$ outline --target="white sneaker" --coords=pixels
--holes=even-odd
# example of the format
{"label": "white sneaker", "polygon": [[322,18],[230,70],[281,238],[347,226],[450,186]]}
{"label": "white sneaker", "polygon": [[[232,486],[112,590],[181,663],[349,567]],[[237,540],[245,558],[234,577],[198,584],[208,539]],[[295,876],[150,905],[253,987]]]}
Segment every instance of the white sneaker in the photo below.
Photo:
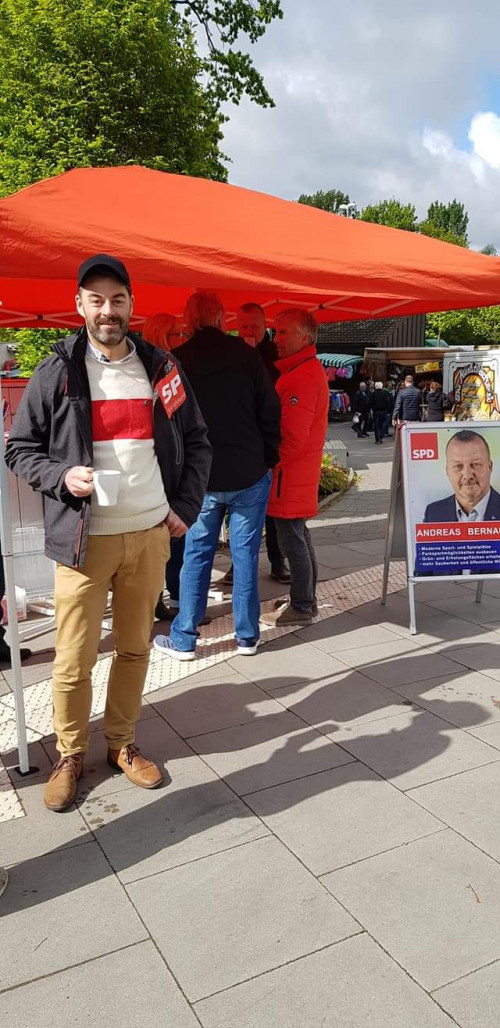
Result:
{"label": "white sneaker", "polygon": [[260,639],[255,644],[248,646],[237,644],[237,650],[238,654],[246,656],[252,656],[256,654],[260,643]]}
{"label": "white sneaker", "polygon": [[164,655],[179,661],[190,661],[195,659],[195,651],[183,651],[175,649],[171,644],[168,636],[160,635],[155,637],[153,644],[153,647]]}

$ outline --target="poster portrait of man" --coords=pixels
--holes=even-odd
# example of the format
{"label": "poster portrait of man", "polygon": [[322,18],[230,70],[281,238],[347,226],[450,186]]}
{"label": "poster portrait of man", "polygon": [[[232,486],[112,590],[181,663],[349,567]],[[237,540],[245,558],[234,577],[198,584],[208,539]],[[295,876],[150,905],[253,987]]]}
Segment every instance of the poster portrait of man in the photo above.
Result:
{"label": "poster portrait of man", "polygon": [[500,520],[500,494],[490,485],[493,468],[489,445],[483,435],[474,430],[464,429],[452,435],[446,447],[446,473],[453,490],[452,494],[428,504],[425,510],[423,521],[427,523],[491,521]]}

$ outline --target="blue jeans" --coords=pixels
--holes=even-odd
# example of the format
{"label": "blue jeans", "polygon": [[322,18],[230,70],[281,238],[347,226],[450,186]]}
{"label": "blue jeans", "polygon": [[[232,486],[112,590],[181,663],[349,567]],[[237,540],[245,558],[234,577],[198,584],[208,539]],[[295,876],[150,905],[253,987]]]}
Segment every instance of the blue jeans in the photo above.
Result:
{"label": "blue jeans", "polygon": [[197,628],[205,613],[213,561],[224,516],[227,510],[229,517],[229,534],[234,573],[232,601],[235,636],[239,645],[250,646],[258,642],[260,606],[258,587],[258,561],[271,480],[269,472],[252,487],[236,492],[214,492],[205,494],[202,508],[197,520],[186,535],[184,558],[180,579],[180,609],[171,626],[170,639],[175,650],[194,651],[199,634]]}

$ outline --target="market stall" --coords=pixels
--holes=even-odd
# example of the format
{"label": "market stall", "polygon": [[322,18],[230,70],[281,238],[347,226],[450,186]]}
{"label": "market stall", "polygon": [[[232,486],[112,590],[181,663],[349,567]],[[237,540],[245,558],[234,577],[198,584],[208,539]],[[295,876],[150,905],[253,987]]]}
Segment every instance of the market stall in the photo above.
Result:
{"label": "market stall", "polygon": [[342,420],[351,413],[353,396],[359,380],[357,373],[360,366],[363,362],[363,358],[344,354],[318,353],[318,359],[325,369],[329,387],[329,421]]}

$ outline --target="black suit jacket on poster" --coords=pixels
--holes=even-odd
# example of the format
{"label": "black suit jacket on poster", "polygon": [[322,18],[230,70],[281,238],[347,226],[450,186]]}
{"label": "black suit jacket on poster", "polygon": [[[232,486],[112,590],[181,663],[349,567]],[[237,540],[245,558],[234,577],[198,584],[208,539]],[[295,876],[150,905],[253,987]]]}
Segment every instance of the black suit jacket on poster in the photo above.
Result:
{"label": "black suit jacket on poster", "polygon": [[[456,503],[455,494],[441,500],[435,501],[427,506],[423,519],[425,523],[457,522]],[[492,488],[483,521],[500,521],[500,494]],[[475,574],[486,574],[498,572],[498,567],[485,566],[472,569]],[[464,572],[461,568],[450,568],[446,572],[447,576],[460,575]],[[433,576],[433,572],[419,572],[419,577]]]}
{"label": "black suit jacket on poster", "polygon": [[[455,495],[454,494],[441,500],[436,501],[428,505],[425,511],[424,518],[424,523],[449,522],[457,522],[456,503]],[[500,520],[500,494],[492,488],[484,517],[484,521]]]}

